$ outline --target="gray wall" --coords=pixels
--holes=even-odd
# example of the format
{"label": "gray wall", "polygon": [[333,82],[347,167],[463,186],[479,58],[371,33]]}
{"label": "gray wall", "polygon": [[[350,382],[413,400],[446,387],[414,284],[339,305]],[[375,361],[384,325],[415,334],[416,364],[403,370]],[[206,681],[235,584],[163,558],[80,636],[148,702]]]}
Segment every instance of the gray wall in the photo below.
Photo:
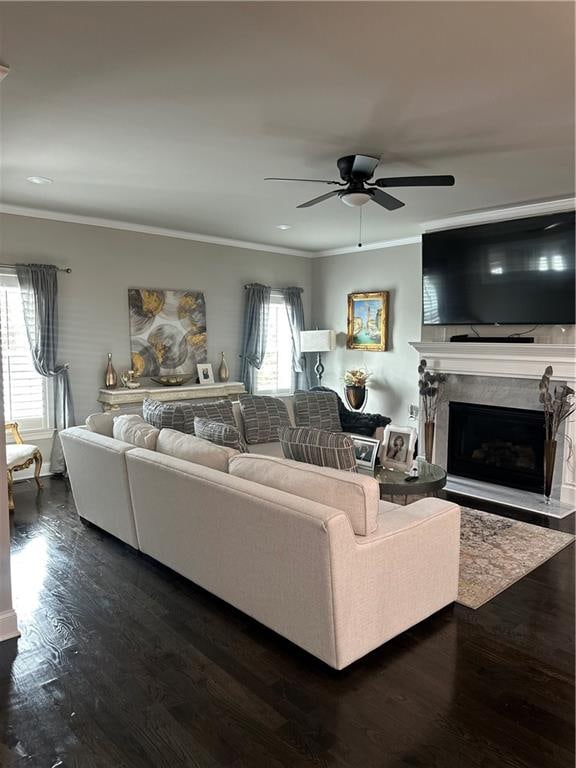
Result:
{"label": "gray wall", "polygon": [[73,273],[59,275],[60,341],[60,360],[69,362],[77,420],[81,421],[98,407],[96,400],[98,388],[102,386],[107,353],[111,351],[116,371],[130,368],[127,292],[128,287],[185,288],[204,291],[207,306],[208,358],[217,369],[221,350],[226,354],[233,379],[238,377],[243,314],[244,283],[256,281],[280,288],[292,285],[303,287],[306,315],[310,318],[312,263],[309,259],[145,234],[3,214],[0,218],[1,258],[2,263],[29,262],[48,263],[71,268]]}
{"label": "gray wall", "polygon": [[[341,393],[343,389],[342,376],[347,368],[365,366],[374,373],[371,380],[367,411],[381,413],[390,417],[398,424],[408,424],[408,408],[411,403],[418,404],[417,377],[418,354],[408,343],[420,340],[421,328],[421,252],[420,245],[407,245],[359,253],[315,259],[313,263],[313,301],[312,322],[322,328],[334,329],[337,333],[337,351],[325,355],[326,375],[323,383],[336,389]],[[346,349],[347,293],[388,289],[390,293],[389,352],[365,352]]]}

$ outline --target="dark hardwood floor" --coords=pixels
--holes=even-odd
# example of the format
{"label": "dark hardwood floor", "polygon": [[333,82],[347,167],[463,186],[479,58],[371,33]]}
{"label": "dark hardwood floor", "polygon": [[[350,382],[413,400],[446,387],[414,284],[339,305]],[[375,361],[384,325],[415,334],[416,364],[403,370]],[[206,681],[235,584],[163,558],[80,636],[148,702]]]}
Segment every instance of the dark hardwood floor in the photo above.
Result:
{"label": "dark hardwood floor", "polygon": [[[67,768],[182,767],[268,768],[318,766],[357,768],[574,768],[573,614],[574,594],[574,544],[477,611],[458,606],[443,611],[390,642],[343,672],[336,672],[221,601],[97,529],[78,522],[71,495],[63,479],[51,479],[37,500],[32,484],[18,484],[13,522],[13,569],[22,638],[0,644],[0,765]],[[573,531],[573,517],[552,526]]]}

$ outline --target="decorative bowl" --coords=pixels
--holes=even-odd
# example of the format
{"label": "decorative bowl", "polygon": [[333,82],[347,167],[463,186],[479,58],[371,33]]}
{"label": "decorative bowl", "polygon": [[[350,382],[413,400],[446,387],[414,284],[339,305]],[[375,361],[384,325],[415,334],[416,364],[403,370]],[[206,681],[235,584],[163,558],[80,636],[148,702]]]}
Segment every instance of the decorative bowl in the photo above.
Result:
{"label": "decorative bowl", "polygon": [[170,375],[154,378],[156,377],[151,377],[151,380],[163,386],[179,386],[184,384],[188,382],[193,377],[190,375]]}
{"label": "decorative bowl", "polygon": [[137,389],[141,387],[141,383],[140,382],[130,381],[126,381],[124,385],[126,388],[131,389]]}

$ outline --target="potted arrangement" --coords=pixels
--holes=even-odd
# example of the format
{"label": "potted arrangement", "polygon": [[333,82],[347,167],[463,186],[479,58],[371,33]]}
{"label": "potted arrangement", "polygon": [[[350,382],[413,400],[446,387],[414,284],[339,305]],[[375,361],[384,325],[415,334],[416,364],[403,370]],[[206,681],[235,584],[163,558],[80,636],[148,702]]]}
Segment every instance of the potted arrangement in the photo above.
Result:
{"label": "potted arrangement", "polygon": [[434,440],[436,412],[441,388],[447,378],[445,374],[439,372],[431,373],[427,368],[427,361],[422,359],[418,367],[419,379],[418,384],[421,401],[424,425],[425,458],[428,463],[432,463]]}
{"label": "potted arrangement", "polygon": [[539,399],[544,408],[545,426],[544,455],[544,488],[545,502],[549,504],[551,495],[556,453],[558,432],[562,423],[576,411],[576,404],[574,400],[574,391],[566,385],[559,385],[554,387],[553,394],[550,390],[551,377],[554,375],[552,366],[547,366],[539,384]]}
{"label": "potted arrangement", "polygon": [[369,378],[373,374],[365,369],[348,369],[344,375],[345,393],[346,399],[350,408],[357,411],[363,407],[366,401],[367,392],[366,385]]}

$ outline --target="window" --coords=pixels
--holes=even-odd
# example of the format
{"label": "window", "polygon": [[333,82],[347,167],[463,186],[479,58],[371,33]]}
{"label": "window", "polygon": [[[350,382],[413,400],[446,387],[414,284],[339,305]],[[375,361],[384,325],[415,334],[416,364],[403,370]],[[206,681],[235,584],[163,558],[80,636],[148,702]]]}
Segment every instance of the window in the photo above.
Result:
{"label": "window", "polygon": [[279,293],[271,294],[267,335],[266,353],[261,369],[256,371],[255,384],[255,393],[276,395],[289,394],[293,393],[294,379],[292,364],[292,336],[285,303],[283,296]]}
{"label": "window", "polygon": [[17,421],[22,431],[48,429],[48,415],[46,379],[38,374],[34,367],[25,328],[19,286],[15,274],[0,274],[0,327],[5,421]]}

